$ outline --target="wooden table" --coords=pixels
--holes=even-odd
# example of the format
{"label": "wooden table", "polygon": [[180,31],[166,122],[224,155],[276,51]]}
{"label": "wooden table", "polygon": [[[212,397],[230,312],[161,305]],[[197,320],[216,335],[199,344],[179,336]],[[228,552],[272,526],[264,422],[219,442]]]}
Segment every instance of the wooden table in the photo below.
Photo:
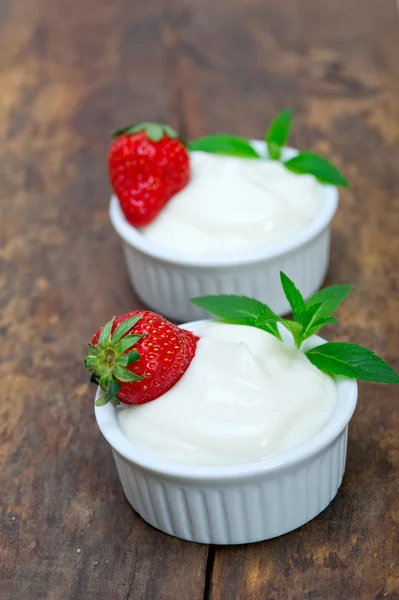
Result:
{"label": "wooden table", "polygon": [[398,391],[392,386],[360,385],[360,401],[350,431],[348,463],[344,483],[336,499],[318,518],[295,532],[271,541],[240,547],[209,547],[182,542],[152,529],[135,514],[125,500],[108,447],[97,430],[92,409],[93,388],[88,386],[82,360],[90,334],[109,317],[140,306],[129,286],[119,242],[110,225],[107,210],[109,191],[105,163],[110,131],[119,126],[144,120],[166,120],[188,138],[215,131],[230,131],[253,137],[261,137],[273,115],[288,105],[296,111],[292,143],[324,153],[340,166],[352,183],[351,192],[342,192],[340,210],[334,221],[329,283],[354,282],[356,289],[339,313],[341,325],[335,327],[334,335],[368,345],[398,368],[399,144],[399,23],[395,0],[135,0],[0,0],[0,129],[4,134],[0,148],[1,212],[1,378],[0,471],[2,600],[282,600],[399,599],[399,504]]}

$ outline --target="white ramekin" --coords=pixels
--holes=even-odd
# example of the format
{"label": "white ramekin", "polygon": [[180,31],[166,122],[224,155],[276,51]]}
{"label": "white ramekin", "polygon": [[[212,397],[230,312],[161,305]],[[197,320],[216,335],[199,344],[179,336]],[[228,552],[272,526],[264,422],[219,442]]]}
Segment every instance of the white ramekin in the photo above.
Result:
{"label": "white ramekin", "polygon": [[[112,196],[110,204],[110,220],[122,240],[130,280],[140,299],[151,309],[179,322],[203,318],[206,312],[190,303],[190,298],[210,294],[238,294],[256,298],[266,303],[280,316],[291,311],[281,287],[279,272],[282,271],[292,278],[303,294],[307,298],[320,288],[328,270],[330,242],[330,224],[338,207],[338,192],[335,187],[325,186],[325,199],[321,209],[309,225],[288,240],[249,252],[223,256],[204,256],[200,258],[186,253],[180,253],[162,248],[145,239],[141,233],[127,222],[116,197]],[[254,148],[265,155],[265,143],[260,141],[253,141]],[[287,147],[283,158],[290,158],[298,152]]]}
{"label": "white ramekin", "polygon": [[[344,474],[346,458],[348,426],[357,402],[357,381],[339,378],[337,407],[330,421],[316,436],[294,449],[265,460],[232,466],[210,467],[196,467],[167,462],[150,452],[134,446],[123,435],[118,425],[115,406],[110,403],[102,407],[94,407],[98,426],[111,447],[120,479],[128,501],[144,520],[165,533],[193,542],[212,544],[240,544],[270,539],[294,530],[312,519],[325,509],[336,495]],[[325,342],[317,336],[307,342],[310,348]]]}

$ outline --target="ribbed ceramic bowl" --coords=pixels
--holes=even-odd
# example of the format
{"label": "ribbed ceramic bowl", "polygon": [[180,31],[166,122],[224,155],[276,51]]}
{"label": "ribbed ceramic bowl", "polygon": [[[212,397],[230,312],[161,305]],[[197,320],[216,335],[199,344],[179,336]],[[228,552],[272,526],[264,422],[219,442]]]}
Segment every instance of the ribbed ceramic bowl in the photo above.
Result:
{"label": "ribbed ceramic bowl", "polygon": [[[331,420],[316,436],[294,449],[264,460],[232,466],[198,467],[162,461],[159,456],[131,444],[122,433],[117,422],[117,408],[110,403],[103,407],[95,407],[96,420],[101,431],[111,447],[120,479],[128,501],[144,520],[165,533],[193,542],[217,544],[243,544],[273,538],[298,528],[312,519],[325,509],[336,495],[344,474],[346,458],[348,426],[357,402],[357,381],[340,378],[338,382],[338,403]],[[308,343],[311,348],[325,341],[315,335]],[[188,329],[195,324],[186,324]]]}
{"label": "ribbed ceramic bowl", "polygon": [[[128,273],[132,284],[141,300],[154,311],[159,312],[178,322],[200,319],[205,316],[205,312],[190,303],[190,298],[203,295],[228,293],[253,297],[265,302],[279,315],[288,313],[290,309],[281,287],[279,272],[283,271],[293,279],[306,298],[319,289],[328,271],[330,242],[330,224],[338,207],[338,191],[334,186],[324,186],[325,193],[323,206],[309,225],[287,240],[249,252],[220,256],[199,256],[167,250],[156,245],[144,238],[141,233],[127,222],[116,197],[112,196],[110,204],[110,220],[122,240]],[[254,147],[261,153],[265,154],[265,143],[253,140]],[[284,158],[290,158],[298,152],[288,148],[284,152]]]}

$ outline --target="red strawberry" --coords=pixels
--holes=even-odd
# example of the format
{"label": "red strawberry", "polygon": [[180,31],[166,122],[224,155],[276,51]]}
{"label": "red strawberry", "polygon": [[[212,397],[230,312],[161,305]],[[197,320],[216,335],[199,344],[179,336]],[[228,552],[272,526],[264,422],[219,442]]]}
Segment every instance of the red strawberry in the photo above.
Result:
{"label": "red strawberry", "polygon": [[100,385],[105,394],[95,402],[100,406],[111,400],[128,404],[142,404],[158,398],[175,385],[187,369],[195,353],[198,338],[193,333],[179,328],[157,314],[149,311],[134,311],[112,319],[102,328],[96,332],[89,347],[89,354],[83,363],[92,374],[91,381]]}
{"label": "red strawberry", "polygon": [[170,126],[153,123],[144,123],[117,131],[114,135],[115,139],[111,146],[108,158],[109,175],[112,186],[127,220],[134,226],[140,227],[148,224],[155,218],[169,199],[187,185],[190,177],[190,166],[189,157],[183,142],[178,139],[178,135]]}

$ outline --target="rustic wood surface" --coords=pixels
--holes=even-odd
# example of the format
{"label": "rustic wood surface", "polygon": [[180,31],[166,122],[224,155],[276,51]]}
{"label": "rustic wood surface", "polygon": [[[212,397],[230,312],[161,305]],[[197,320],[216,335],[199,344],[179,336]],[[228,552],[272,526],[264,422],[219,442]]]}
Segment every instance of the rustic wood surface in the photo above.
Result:
{"label": "rustic wood surface", "polygon": [[0,408],[1,600],[282,600],[399,599],[399,424],[398,391],[392,386],[360,385],[360,401],[350,431],[348,464],[343,486],[330,507],[308,525],[276,540],[242,547],[210,548],[173,539],[149,527],[128,507],[119,484],[109,449],[95,427],[91,395],[81,361],[88,337],[108,317],[140,306],[127,282],[121,249],[106,215],[109,190],[105,168],[109,130],[132,121],[166,120],[188,137],[223,129],[255,137],[262,135],[269,120],[286,105],[295,108],[294,144],[323,152],[341,166],[352,183],[352,191],[344,193],[334,224],[329,282],[354,282],[357,287],[340,312],[342,325],[335,327],[336,336],[369,345],[398,368],[399,250],[399,22],[395,0],[148,0],[0,0],[0,191],[1,401]]}

